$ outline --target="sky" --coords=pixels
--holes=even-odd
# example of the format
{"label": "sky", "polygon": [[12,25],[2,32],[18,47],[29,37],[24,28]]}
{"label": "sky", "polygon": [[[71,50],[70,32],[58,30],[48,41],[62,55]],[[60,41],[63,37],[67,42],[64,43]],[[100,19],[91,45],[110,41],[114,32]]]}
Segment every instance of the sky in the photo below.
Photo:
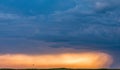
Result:
{"label": "sky", "polygon": [[58,68],[62,67],[71,68],[120,68],[120,54],[119,56],[120,50],[120,15],[120,1],[118,0],[0,0],[0,68],[29,68],[27,67],[34,68],[32,67],[39,68]]}

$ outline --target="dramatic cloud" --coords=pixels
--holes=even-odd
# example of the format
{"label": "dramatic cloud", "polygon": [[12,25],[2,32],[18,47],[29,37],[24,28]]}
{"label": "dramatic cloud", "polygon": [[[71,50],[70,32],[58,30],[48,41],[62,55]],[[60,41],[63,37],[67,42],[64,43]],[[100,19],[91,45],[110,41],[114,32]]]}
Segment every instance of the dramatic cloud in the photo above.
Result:
{"label": "dramatic cloud", "polygon": [[22,0],[18,1],[14,0],[1,0],[0,3],[0,53],[4,55],[5,54],[23,54],[22,56],[25,54],[33,54],[54,53],[60,53],[73,52],[93,50],[94,51],[103,51],[107,52],[111,54],[115,60],[114,64],[112,66],[113,68],[120,65],[119,61],[120,61],[119,51],[120,47],[120,1],[116,0],[64,0],[29,0],[31,1],[26,0]]}
{"label": "dramatic cloud", "polygon": [[[57,8],[53,7],[55,8],[54,11],[52,9],[52,13],[46,14],[40,14],[40,13],[36,15],[21,14],[17,12],[16,13],[12,12],[3,12],[0,14],[0,18],[1,24],[0,23],[1,31],[0,29],[1,34],[0,37],[15,37],[19,38],[19,37],[36,40],[51,42],[62,42],[72,44],[89,44],[96,45],[96,44],[104,46],[119,46],[120,37],[119,34],[120,36],[119,30],[120,32],[120,26],[119,21],[120,19],[118,15],[120,14],[119,11],[120,11],[118,6],[120,2],[115,0],[73,0],[69,0],[66,9],[62,10],[57,10]],[[9,7],[15,10],[16,10],[15,6],[20,8],[23,7],[16,4],[12,6]],[[48,0],[44,1],[40,1],[40,2],[36,0],[34,3],[39,2],[37,3],[42,3],[45,4],[50,1]],[[27,10],[23,10],[23,11],[28,13],[28,12],[30,8],[26,1],[24,3],[28,5],[25,8],[29,9]],[[57,2],[53,0],[54,3],[61,3],[58,5],[62,6],[60,5],[66,1],[62,0],[64,1],[57,1]],[[16,1],[13,1],[9,0],[10,4],[12,3],[16,3]],[[4,0],[2,5],[7,5],[6,4],[6,1],[5,4],[4,4]],[[24,2],[25,1],[20,1],[20,4]],[[34,12],[39,10],[35,9]],[[40,11],[44,8],[39,8],[42,9],[38,11]],[[50,2],[48,5],[49,5],[52,3]],[[72,7],[70,6],[69,5],[72,5]],[[3,6],[2,6],[3,8],[5,7]],[[36,8],[36,3],[35,5]]]}
{"label": "dramatic cloud", "polygon": [[55,54],[39,55],[33,55],[17,54],[8,54],[0,55],[0,67],[4,68],[8,67],[6,68],[35,68],[33,67],[38,68],[64,68],[62,67],[69,68],[100,68],[109,67],[111,65],[112,61],[112,60],[111,56],[105,53],[97,52],[83,52],[81,53],[69,53],[59,54]]}

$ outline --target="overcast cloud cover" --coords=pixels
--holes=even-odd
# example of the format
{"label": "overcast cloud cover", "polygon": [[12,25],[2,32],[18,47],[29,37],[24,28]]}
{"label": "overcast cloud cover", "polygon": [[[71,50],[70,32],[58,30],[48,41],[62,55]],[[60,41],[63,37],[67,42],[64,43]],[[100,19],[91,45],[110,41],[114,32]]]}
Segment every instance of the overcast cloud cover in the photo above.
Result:
{"label": "overcast cloud cover", "polygon": [[3,54],[10,53],[8,54],[17,53],[31,54],[52,53],[69,52],[73,52],[76,50],[94,50],[106,52],[111,54],[113,57],[115,61],[111,67],[113,68],[120,67],[120,62],[119,64],[120,58],[119,54],[120,52],[120,1],[118,0],[28,0],[0,0],[0,53]]}

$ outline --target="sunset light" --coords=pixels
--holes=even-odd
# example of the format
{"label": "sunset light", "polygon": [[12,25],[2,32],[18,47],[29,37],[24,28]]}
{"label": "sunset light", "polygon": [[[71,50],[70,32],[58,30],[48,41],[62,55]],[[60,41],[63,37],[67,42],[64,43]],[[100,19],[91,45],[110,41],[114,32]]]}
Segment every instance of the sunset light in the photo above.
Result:
{"label": "sunset light", "polygon": [[104,53],[96,52],[84,52],[80,53],[70,53],[58,54],[44,55],[46,54],[42,55],[44,54],[38,55],[32,55],[34,56],[30,55],[16,54],[12,54],[0,55],[0,67],[4,68],[8,67],[6,68],[64,68],[62,67],[67,68],[98,68],[109,67],[112,62],[112,59],[110,55]]}

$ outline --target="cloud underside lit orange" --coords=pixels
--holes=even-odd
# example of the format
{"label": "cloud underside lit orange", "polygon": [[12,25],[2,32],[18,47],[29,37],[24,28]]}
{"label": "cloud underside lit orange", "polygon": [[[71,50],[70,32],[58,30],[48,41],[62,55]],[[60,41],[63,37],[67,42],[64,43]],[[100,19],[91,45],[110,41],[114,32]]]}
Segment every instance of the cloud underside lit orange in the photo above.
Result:
{"label": "cloud underside lit orange", "polygon": [[0,67],[3,68],[100,68],[109,67],[111,65],[112,61],[112,60],[111,56],[105,53],[97,52],[84,52],[80,53],[66,53],[62,54],[64,53],[60,54],[47,54],[33,55],[17,54],[8,54],[0,55]]}

